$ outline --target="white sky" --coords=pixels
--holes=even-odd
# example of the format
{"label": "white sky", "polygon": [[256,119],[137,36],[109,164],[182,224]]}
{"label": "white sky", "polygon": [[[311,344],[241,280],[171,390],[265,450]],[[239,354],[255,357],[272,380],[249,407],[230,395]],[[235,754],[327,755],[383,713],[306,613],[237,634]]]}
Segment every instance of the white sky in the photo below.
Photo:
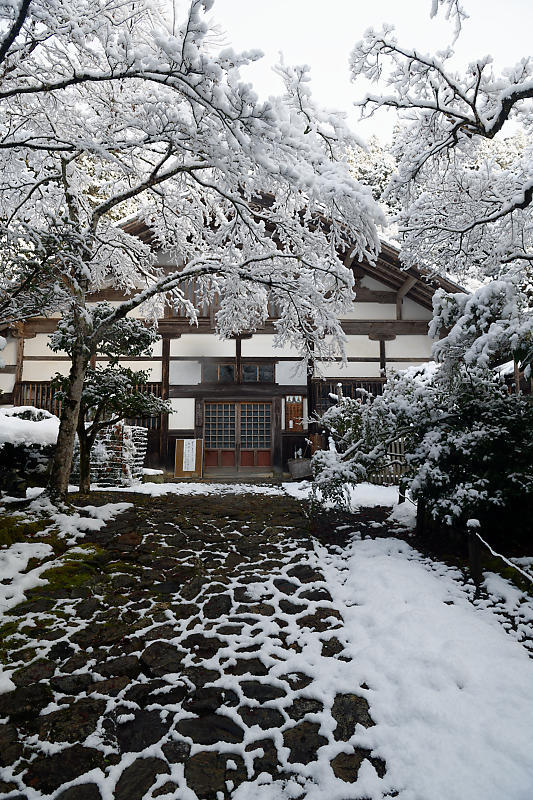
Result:
{"label": "white sky", "polygon": [[[369,27],[379,28],[384,21],[395,25],[399,42],[403,45],[431,53],[450,44],[453,36],[453,26],[441,11],[435,19],[429,19],[430,0],[277,0],[216,0],[211,16],[226,32],[225,42],[237,50],[260,49],[266,54],[263,60],[242,72],[244,78],[252,83],[261,97],[279,93],[281,89],[279,78],[272,73],[272,65],[278,61],[281,51],[287,64],[309,64],[311,68],[313,94],[320,105],[345,111],[355,132],[364,139],[375,132],[382,140],[389,139],[395,117],[394,113],[382,111],[375,120],[359,122],[359,110],[353,108],[353,100],[366,92],[366,86],[354,86],[348,76],[348,57],[354,45]],[[457,68],[490,53],[494,58],[497,71],[515,64],[521,57],[530,55],[533,24],[533,0],[463,0],[463,5],[470,17],[463,25],[463,30],[455,47]]]}

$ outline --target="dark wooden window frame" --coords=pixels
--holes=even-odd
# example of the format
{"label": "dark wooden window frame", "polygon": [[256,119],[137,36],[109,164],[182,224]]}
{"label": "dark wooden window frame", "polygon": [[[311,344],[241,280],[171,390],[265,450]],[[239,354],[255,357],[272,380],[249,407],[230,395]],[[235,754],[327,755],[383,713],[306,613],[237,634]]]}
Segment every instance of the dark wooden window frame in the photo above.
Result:
{"label": "dark wooden window frame", "polygon": [[[217,359],[204,359],[201,361],[202,377],[202,384],[215,385],[238,385],[242,384],[249,385],[275,385],[275,371],[276,359],[252,358],[240,359],[225,358]],[[217,368],[217,370],[225,366],[229,366],[233,367],[234,373],[234,381],[220,381],[220,372],[217,372],[218,377],[217,381],[207,380],[207,373],[209,369]],[[243,380],[243,367],[249,367],[251,366],[256,366],[258,381]],[[268,381],[259,379],[261,369],[267,367],[272,367],[272,380]]]}

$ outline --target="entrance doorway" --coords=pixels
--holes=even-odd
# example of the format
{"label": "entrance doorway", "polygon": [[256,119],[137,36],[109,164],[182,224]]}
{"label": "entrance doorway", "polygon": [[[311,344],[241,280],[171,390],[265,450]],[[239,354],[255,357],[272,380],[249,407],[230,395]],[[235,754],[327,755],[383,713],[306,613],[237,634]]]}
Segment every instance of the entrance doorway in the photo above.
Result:
{"label": "entrance doorway", "polygon": [[206,468],[219,469],[255,471],[271,467],[272,463],[272,402],[263,402],[247,401],[245,402],[206,402],[204,417],[204,464]]}

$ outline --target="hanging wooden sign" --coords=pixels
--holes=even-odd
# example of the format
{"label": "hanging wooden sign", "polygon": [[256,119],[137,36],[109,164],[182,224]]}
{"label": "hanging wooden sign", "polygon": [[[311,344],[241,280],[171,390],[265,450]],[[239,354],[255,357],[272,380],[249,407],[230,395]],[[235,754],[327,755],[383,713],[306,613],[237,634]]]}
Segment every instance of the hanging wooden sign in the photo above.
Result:
{"label": "hanging wooden sign", "polygon": [[201,478],[203,474],[203,439],[177,439],[175,453],[175,477],[182,478]]}

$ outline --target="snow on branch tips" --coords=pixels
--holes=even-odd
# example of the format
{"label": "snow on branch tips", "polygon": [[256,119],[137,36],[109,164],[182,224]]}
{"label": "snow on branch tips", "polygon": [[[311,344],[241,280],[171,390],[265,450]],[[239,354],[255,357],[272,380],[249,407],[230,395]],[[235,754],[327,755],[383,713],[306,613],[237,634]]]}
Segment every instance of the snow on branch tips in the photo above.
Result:
{"label": "snow on branch tips", "polygon": [[[340,116],[319,111],[310,96],[306,69],[282,68],[286,94],[262,103],[239,71],[258,58],[257,52],[217,51],[206,13],[213,3],[196,0],[172,23],[153,4],[110,0],[102,16],[98,0],[37,0],[19,7],[0,5],[0,147],[3,161],[0,200],[0,319],[7,322],[68,309],[74,333],[69,409],[77,416],[90,347],[102,338],[103,329],[143,304],[152,303],[151,315],[162,313],[156,297],[164,295],[194,323],[201,304],[221,298],[216,321],[220,335],[229,336],[262,323],[272,302],[281,309],[277,332],[279,341],[295,344],[303,355],[332,341],[342,350],[343,336],[338,317],[353,298],[353,276],[342,260],[348,246],[357,258],[375,259],[379,246],[375,222],[383,217],[368,191],[351,174],[344,154],[352,142]],[[95,326],[87,313],[87,298],[95,289],[120,288],[129,296]],[[75,419],[61,427],[55,459],[69,465]],[[156,263],[153,250],[165,251],[167,262],[180,267],[170,274]],[[135,235],[135,223],[149,232],[149,243]],[[52,469],[52,482],[67,490],[64,469],[60,481]],[[195,282],[194,303],[187,289]]]}
{"label": "snow on branch tips", "polygon": [[[529,269],[533,260],[531,211],[533,196],[533,149],[530,136],[533,126],[533,60],[528,57],[521,58],[514,67],[497,72],[489,55],[472,62],[461,75],[453,66],[454,52],[451,48],[434,55],[403,47],[397,40],[392,27],[386,25],[379,31],[369,30],[353,50],[350,63],[353,81],[362,76],[379,86],[379,93],[368,93],[358,104],[366,117],[383,107],[397,111],[401,127],[395,135],[393,150],[398,165],[383,198],[402,206],[397,220],[403,241],[402,259],[407,266],[418,263],[442,272],[449,271],[463,277],[468,274],[480,278]],[[432,14],[443,4],[450,12],[462,13],[454,3],[433,2]],[[503,137],[514,123],[512,136]]]}

